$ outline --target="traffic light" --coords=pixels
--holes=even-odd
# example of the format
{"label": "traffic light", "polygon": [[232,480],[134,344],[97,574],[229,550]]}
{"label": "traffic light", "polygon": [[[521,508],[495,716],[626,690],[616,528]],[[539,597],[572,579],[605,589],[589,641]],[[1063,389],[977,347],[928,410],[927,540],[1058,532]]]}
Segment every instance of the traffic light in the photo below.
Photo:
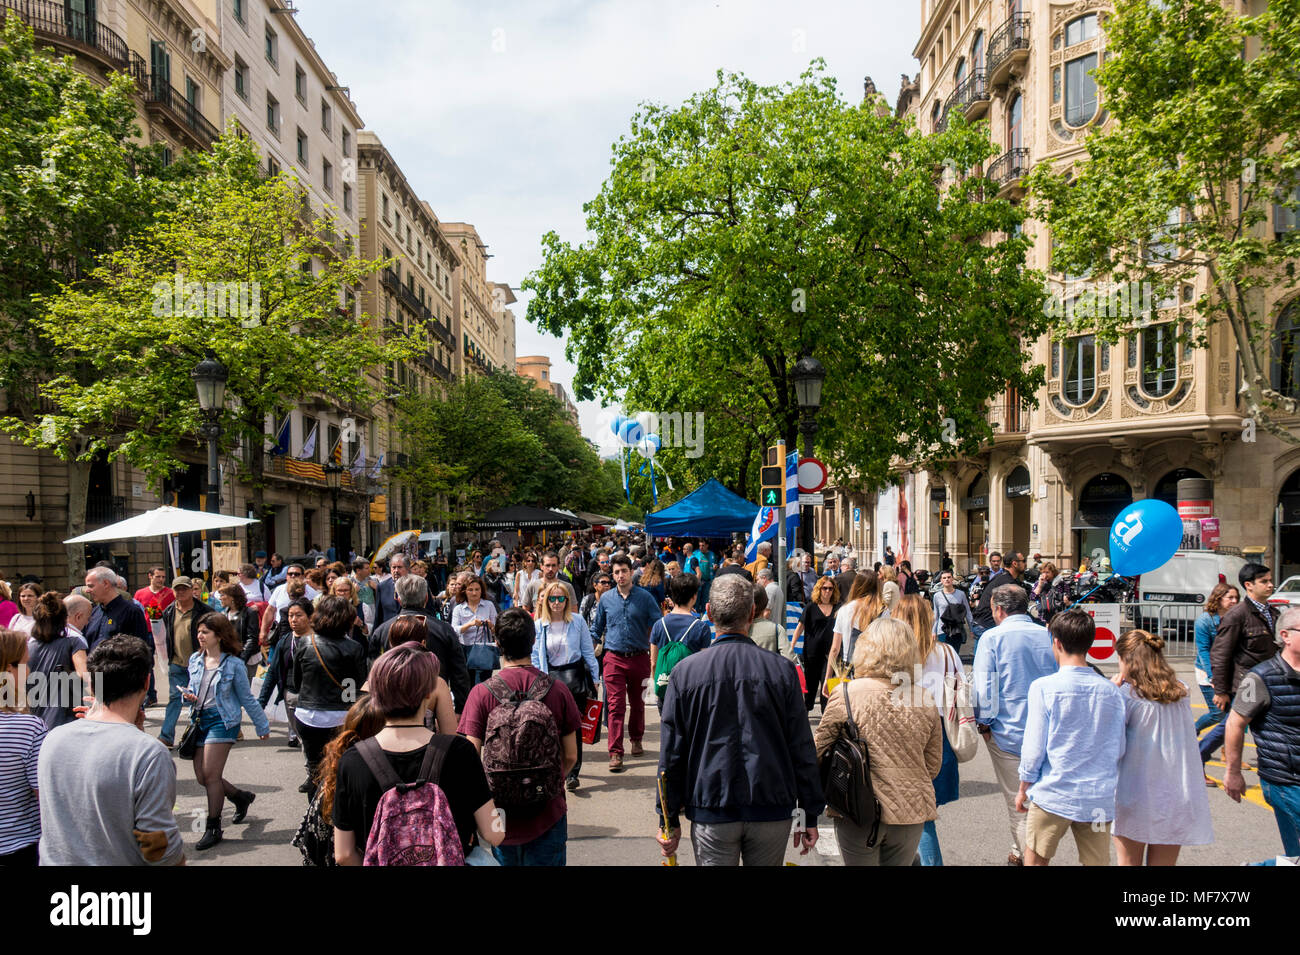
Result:
{"label": "traffic light", "polygon": [[765,507],[780,507],[785,505],[785,468],[781,466],[764,466],[761,470],[761,480],[762,486],[761,499],[761,505]]}
{"label": "traffic light", "polygon": [[950,523],[950,512],[946,507],[940,510],[941,524],[943,526],[948,526]]}

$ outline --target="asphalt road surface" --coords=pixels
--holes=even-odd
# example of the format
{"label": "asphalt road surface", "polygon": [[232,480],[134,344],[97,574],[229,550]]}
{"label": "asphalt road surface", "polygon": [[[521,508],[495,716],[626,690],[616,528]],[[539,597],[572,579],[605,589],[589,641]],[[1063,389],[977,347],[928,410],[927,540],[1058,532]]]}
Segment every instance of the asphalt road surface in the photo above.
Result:
{"label": "asphalt road surface", "polygon": [[[207,802],[190,765],[178,761],[177,816],[186,842],[189,865],[301,865],[301,856],[290,843],[306,808],[306,797],[296,791],[306,775],[301,751],[287,747],[286,725],[273,723],[270,741],[258,741],[245,715],[243,741],[234,746],[224,775],[235,785],[258,794],[246,823],[231,825],[232,808],[227,803],[223,816],[224,842],[200,854],[193,847],[203,833]],[[609,774],[604,743],[586,749],[581,788],[569,797],[568,865],[661,865],[662,858],[655,840],[655,783],[659,730],[655,706],[647,705],[646,755],[638,758],[627,757],[623,774]],[[971,761],[961,765],[960,800],[940,808],[937,828],[945,865],[1004,865],[1010,846],[1010,836],[1002,799],[986,752],[982,748]],[[1179,864],[1231,866],[1273,858],[1282,848],[1271,810],[1263,801],[1254,772],[1245,773],[1250,790],[1241,804],[1233,803],[1219,787],[1208,791],[1216,840],[1212,845],[1184,848]],[[804,865],[841,865],[830,825],[823,825],[817,850],[804,857],[789,849],[786,862]],[[1053,864],[1078,864],[1073,842],[1066,837]],[[688,828],[679,850],[679,865],[693,864]],[[150,708],[147,729],[156,736],[164,710]],[[1192,685],[1190,661],[1176,661],[1182,679]],[[1210,775],[1221,780],[1225,769],[1221,760],[1210,762]],[[1254,765],[1254,750],[1248,736],[1245,762]],[[1193,691],[1193,712],[1203,713],[1199,692]]]}

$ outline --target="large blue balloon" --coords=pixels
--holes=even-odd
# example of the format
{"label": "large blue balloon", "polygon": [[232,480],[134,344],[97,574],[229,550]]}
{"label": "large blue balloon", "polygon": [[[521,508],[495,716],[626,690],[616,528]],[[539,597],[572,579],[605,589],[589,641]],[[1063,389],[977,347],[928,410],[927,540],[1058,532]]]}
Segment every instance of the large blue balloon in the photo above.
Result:
{"label": "large blue balloon", "polygon": [[618,436],[623,425],[626,420],[625,416],[620,414],[615,416],[610,425],[611,430],[615,436]]}
{"label": "large blue balloon", "polygon": [[1174,507],[1159,499],[1145,499],[1136,502],[1123,510],[1112,525],[1109,539],[1111,565],[1115,572],[1124,576],[1134,576],[1152,571],[1166,563],[1178,549],[1183,539],[1182,520]]}
{"label": "large blue balloon", "polygon": [[632,418],[625,418],[618,432],[618,436],[622,443],[628,446],[634,446],[638,444],[644,435],[644,429],[641,423]]}

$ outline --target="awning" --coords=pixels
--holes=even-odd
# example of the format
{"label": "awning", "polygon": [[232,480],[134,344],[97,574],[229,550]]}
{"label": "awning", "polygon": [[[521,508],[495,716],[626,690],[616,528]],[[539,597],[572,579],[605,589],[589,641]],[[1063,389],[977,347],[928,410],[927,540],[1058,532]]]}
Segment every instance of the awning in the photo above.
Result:
{"label": "awning", "polygon": [[162,506],[124,520],[64,541],[65,544],[111,541],[172,535],[192,532],[239,527],[258,522],[258,520],[184,509],[168,506]]}
{"label": "awning", "polygon": [[523,505],[518,505],[495,510],[474,521],[457,521],[454,526],[458,530],[485,531],[489,532],[521,530],[575,530],[585,528],[588,524],[576,516],[551,510]]}

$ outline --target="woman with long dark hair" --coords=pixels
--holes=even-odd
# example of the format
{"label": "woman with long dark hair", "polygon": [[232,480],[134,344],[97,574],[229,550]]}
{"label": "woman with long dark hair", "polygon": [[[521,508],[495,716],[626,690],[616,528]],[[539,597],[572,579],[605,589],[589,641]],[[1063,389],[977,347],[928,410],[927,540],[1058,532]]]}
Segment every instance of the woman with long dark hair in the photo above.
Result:
{"label": "woman with long dark hair", "polygon": [[260,613],[247,607],[247,596],[241,585],[233,584],[222,588],[219,593],[223,611],[234,627],[241,642],[241,650],[240,655],[247,668],[250,682],[256,671],[257,664],[252,661],[260,656],[259,633]]}
{"label": "woman with long dark hair", "polygon": [[340,730],[366,676],[366,648],[349,636],[357,618],[356,610],[346,598],[326,594],[318,600],[312,618],[314,632],[297,641],[294,651],[291,683],[298,693],[295,716],[308,770],[307,793],[310,801],[315,792],[317,770],[326,746]]}
{"label": "woman with long dark hair", "polygon": [[256,794],[240,790],[223,778],[226,761],[238,735],[242,708],[252,718],[258,737],[263,740],[269,739],[269,723],[263,710],[251,693],[246,668],[240,656],[243,645],[231,622],[223,613],[209,613],[198,622],[198,636],[201,647],[189,660],[190,683],[181,698],[192,705],[192,718],[197,724],[197,749],[193,758],[195,778],[207,793],[208,812],[206,829],[196,848],[204,851],[222,841],[221,814],[225,799],[229,798],[235,808],[234,824],[244,820]]}
{"label": "woman with long dark hair", "polygon": [[55,699],[50,691],[58,689],[66,690],[73,685],[72,674],[76,675],[84,686],[89,686],[90,676],[86,665],[87,645],[83,637],[67,633],[67,611],[61,595],[52,591],[41,595],[35,606],[34,625],[28,640],[28,680],[30,689],[38,682],[44,687],[43,701],[31,711],[42,718],[49,729],[75,719],[74,707],[80,703],[82,693],[68,693],[61,699]]}

